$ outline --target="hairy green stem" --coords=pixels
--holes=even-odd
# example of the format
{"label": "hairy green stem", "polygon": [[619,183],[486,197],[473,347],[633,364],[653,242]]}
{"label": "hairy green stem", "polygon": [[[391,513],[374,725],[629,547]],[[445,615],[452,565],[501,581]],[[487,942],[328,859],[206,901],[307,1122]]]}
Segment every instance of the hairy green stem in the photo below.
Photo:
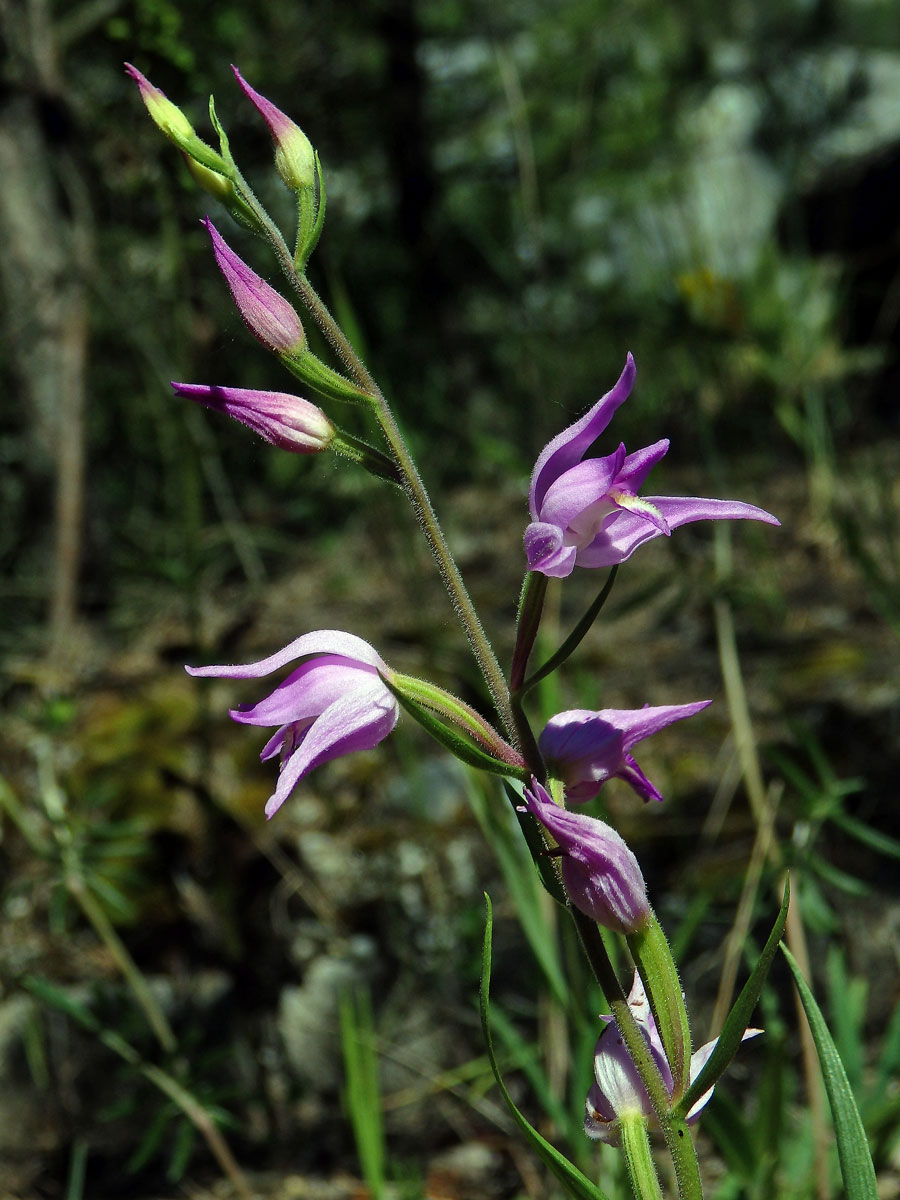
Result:
{"label": "hairy green stem", "polygon": [[382,392],[305,274],[297,271],[291,254],[280,232],[254,197],[253,202],[267,238],[287,279],[351,376],[369,395],[373,413],[378,421],[401,475],[401,481],[438,566],[440,574],[482,673],[507,736],[515,742],[517,734],[506,681],[496,655],[482,626],[458,567],[442,532],[428,493],[391,410]]}
{"label": "hairy green stem", "polygon": [[652,1157],[647,1129],[646,1120],[640,1112],[629,1112],[622,1115],[619,1120],[619,1127],[630,1181],[636,1200],[663,1200],[659,1180]]}

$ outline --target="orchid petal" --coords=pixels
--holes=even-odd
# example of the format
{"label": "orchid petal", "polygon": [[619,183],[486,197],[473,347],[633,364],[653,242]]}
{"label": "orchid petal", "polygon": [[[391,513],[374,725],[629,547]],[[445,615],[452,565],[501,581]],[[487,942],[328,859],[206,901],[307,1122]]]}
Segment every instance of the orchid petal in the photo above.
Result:
{"label": "orchid petal", "polygon": [[231,710],[230,714],[237,723],[271,726],[315,716],[344,695],[378,678],[375,668],[334,655],[326,655],[306,662],[296,669],[272,692],[254,705]]}
{"label": "orchid petal", "polygon": [[534,522],[526,528],[524,539],[527,559],[530,570],[539,570],[544,574],[560,578],[568,576],[574,568],[576,557],[576,547],[564,545],[562,531],[556,526],[540,522]]}
{"label": "orchid petal", "polygon": [[649,446],[628,455],[616,479],[617,485],[635,493],[642,487],[650,471],[666,454],[670,445],[669,439],[664,438]]}
{"label": "orchid petal", "polygon": [[313,723],[302,740],[285,762],[275,792],[266,805],[266,815],[269,819],[280,807],[302,777],[315,768],[342,755],[374,747],[392,731],[398,719],[398,705],[379,679],[372,684],[343,697],[327,708]]}
{"label": "orchid petal", "polygon": [[633,358],[629,351],[624,369],[615,385],[581,418],[551,440],[538,457],[532,476],[530,490],[530,504],[532,520],[537,520],[548,488],[561,474],[580,461],[586,451],[607,426],[618,408],[628,397],[633,386],[636,370]]}
{"label": "orchid petal", "polygon": [[626,457],[625,446],[621,444],[614,454],[601,458],[588,459],[571,468],[555,480],[548,489],[540,509],[540,520],[565,529],[582,513],[598,502],[603,500],[616,479]]}
{"label": "orchid petal", "polygon": [[195,677],[217,677],[238,679],[263,677],[304,656],[316,654],[329,654],[338,655],[374,667],[383,673],[389,673],[389,669],[381,657],[368,642],[352,634],[335,630],[319,630],[299,637],[279,651],[261,660],[250,664],[196,667],[186,666],[186,671]]}
{"label": "orchid petal", "polygon": [[[718,1039],[714,1039],[700,1047],[691,1056],[689,1073],[691,1083],[698,1077],[700,1072],[708,1060],[716,1046]],[[709,1101],[713,1094],[714,1086],[701,1095],[685,1116],[686,1121],[691,1124],[697,1119],[701,1111]],[[763,1029],[747,1028],[741,1038],[741,1042],[751,1039],[763,1033]]]}

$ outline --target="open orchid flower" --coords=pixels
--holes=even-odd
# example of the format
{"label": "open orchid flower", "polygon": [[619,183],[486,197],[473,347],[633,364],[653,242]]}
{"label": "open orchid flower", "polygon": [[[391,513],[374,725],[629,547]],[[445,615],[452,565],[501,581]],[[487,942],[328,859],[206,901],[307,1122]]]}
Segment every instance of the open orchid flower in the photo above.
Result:
{"label": "open orchid flower", "polygon": [[[618,1144],[618,1120],[624,1113],[637,1113],[652,1119],[653,1113],[649,1098],[631,1059],[612,1016],[601,1016],[607,1024],[597,1041],[594,1056],[595,1083],[590,1088],[586,1101],[585,1133],[591,1138],[613,1144]],[[672,1076],[642,982],[636,970],[627,1002],[638,1024],[670,1094],[673,1086]],[[690,1064],[690,1082],[697,1077],[715,1048],[718,1038],[704,1045],[692,1054]],[[685,1118],[692,1124],[713,1095],[712,1087],[696,1101]],[[747,1028],[741,1040],[746,1040],[762,1033],[761,1029]]]}
{"label": "open orchid flower", "polygon": [[393,730],[399,715],[398,703],[378,674],[390,677],[391,671],[371,645],[352,634],[335,630],[319,630],[300,637],[281,650],[260,661],[246,665],[185,667],[189,675],[238,679],[263,677],[298,659],[304,659],[276,689],[258,703],[230,710],[230,716],[239,723],[280,727],[261,752],[263,762],[280,753],[281,767],[277,787],[265,806],[266,817],[271,818],[307,773],[332,759],[359,750],[373,748]]}
{"label": "open orchid flower", "polygon": [[708,706],[712,701],[707,700],[681,705],[649,707],[633,710],[569,710],[552,717],[540,735],[538,745],[552,775],[564,781],[567,800],[574,803],[584,803],[596,796],[605,782],[612,777],[622,778],[645,800],[663,800],[662,795],[643,773],[630,752],[633,745],[676,721],[692,716]]}
{"label": "open orchid flower", "polygon": [[540,453],[532,475],[529,498],[531,520],[524,537],[529,569],[554,577],[567,577],[576,566],[599,568],[625,562],[639,545],[661,535],[669,536],[673,528],[702,519],[753,519],[777,525],[781,522],[764,510],[742,502],[690,497],[641,497],[637,494],[653,466],[666,454],[670,443],[665,439],[628,455],[623,443],[607,457],[584,459],[584,455],[631,392],[635,376],[634,360],[629,352],[623,372],[614,387],[581,418],[557,436]]}
{"label": "open orchid flower", "polygon": [[555,804],[545,789],[533,779],[531,788],[524,791],[525,807],[546,829],[558,845],[563,882],[573,905],[606,928],[625,933],[635,932],[646,924],[650,911],[643,876],[634,854],[616,831],[601,820],[569,811]]}

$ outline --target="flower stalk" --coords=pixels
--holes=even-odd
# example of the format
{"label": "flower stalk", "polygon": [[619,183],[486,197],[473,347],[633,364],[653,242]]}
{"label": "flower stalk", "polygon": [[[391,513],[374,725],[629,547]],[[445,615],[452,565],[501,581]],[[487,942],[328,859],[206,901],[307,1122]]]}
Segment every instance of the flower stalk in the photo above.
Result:
{"label": "flower stalk", "polygon": [[514,744],[518,741],[518,732],[510,701],[509,690],[498,660],[475,609],[458,566],[444,536],[430,498],[391,409],[381,390],[306,276],[295,269],[293,258],[278,230],[272,224],[269,237],[284,272],[296,292],[357,384],[372,397],[372,409],[397,464],[402,484],[437,564],[440,574],[479,666],[506,734]]}
{"label": "flower stalk", "polygon": [[628,1112],[620,1118],[619,1125],[622,1145],[632,1189],[637,1200],[662,1200],[662,1192],[651,1152],[646,1121],[640,1112]]}

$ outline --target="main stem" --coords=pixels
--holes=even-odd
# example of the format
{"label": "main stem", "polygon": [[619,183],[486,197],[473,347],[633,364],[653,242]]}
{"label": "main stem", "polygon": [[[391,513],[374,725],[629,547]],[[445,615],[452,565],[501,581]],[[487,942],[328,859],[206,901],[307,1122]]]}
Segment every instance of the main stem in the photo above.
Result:
{"label": "main stem", "polygon": [[496,655],[482,626],[458,567],[445,539],[424,484],[391,410],[381,390],[306,277],[296,271],[291,254],[279,231],[261,208],[258,215],[266,229],[268,238],[288,279],[354,380],[370,394],[373,410],[400,471],[404,488],[438,566],[439,571],[480,668],[507,736],[517,744],[517,731],[505,678]]}

